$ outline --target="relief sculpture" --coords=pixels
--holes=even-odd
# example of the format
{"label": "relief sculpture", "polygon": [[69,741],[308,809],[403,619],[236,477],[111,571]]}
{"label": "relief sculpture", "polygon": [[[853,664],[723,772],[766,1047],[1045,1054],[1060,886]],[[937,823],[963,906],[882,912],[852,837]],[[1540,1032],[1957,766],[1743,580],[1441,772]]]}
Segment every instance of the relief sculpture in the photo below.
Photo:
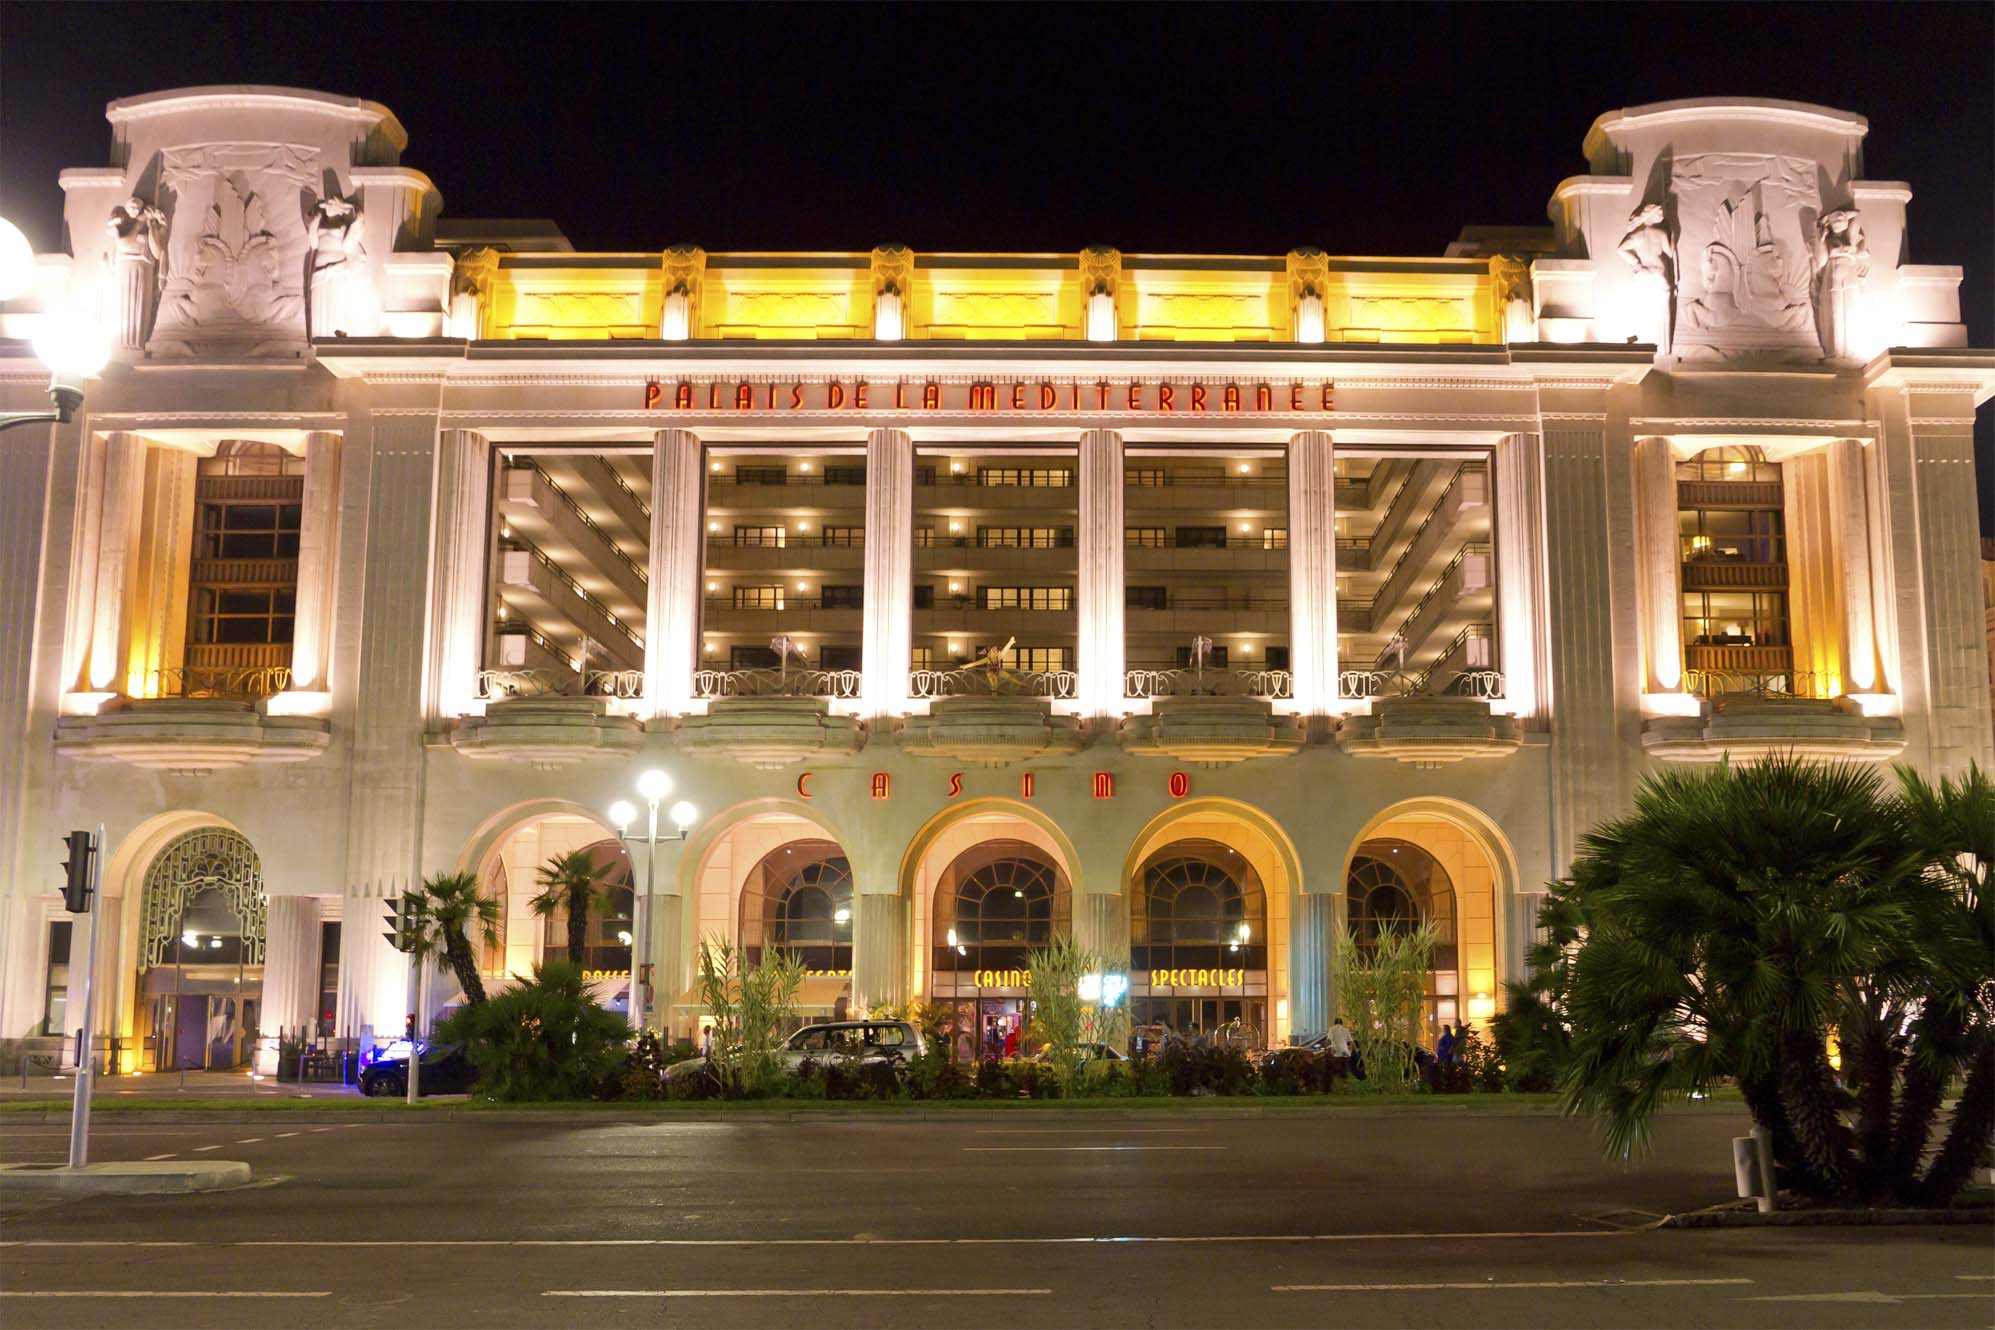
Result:
{"label": "relief sculpture", "polygon": [[220,144],[168,150],[163,159],[162,180],[175,199],[167,245],[167,271],[154,338],[158,349],[183,353],[220,344],[238,344],[247,355],[295,350],[305,337],[305,270],[312,242],[306,223],[316,150],[273,144]]}
{"label": "relief sculpture", "polygon": [[1677,160],[1671,185],[1680,209],[1679,251],[1686,261],[1678,278],[1684,288],[1677,319],[1681,334],[1678,354],[1732,357],[1743,354],[1803,354],[1814,350],[1811,241],[1819,199],[1813,162],[1764,154],[1701,154]]}

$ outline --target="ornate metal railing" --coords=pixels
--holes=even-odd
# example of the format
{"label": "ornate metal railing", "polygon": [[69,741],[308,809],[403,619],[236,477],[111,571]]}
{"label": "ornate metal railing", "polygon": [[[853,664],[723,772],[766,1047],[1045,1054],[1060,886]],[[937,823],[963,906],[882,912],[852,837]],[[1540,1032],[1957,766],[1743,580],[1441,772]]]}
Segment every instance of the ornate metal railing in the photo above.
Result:
{"label": "ornate metal railing", "polygon": [[699,670],[693,675],[693,696],[703,699],[719,699],[739,697],[821,697],[839,699],[857,699],[861,693],[862,674],[856,670],[828,670],[790,667],[725,670]]}
{"label": "ornate metal railing", "polygon": [[1342,698],[1359,700],[1427,696],[1463,696],[1489,700],[1502,699],[1505,695],[1505,681],[1501,671],[1485,669],[1457,671],[1443,687],[1429,691],[1424,685],[1428,676],[1414,676],[1398,670],[1346,670],[1340,675],[1339,693]]}
{"label": "ornate metal railing", "polygon": [[1689,669],[1684,672],[1684,690],[1697,696],[1715,701],[1752,698],[1773,701],[1821,701],[1827,694],[1816,674],[1808,671],[1742,672]]}
{"label": "ornate metal railing", "polygon": [[146,673],[144,696],[152,698],[259,700],[287,690],[292,679],[289,666],[227,667],[206,667],[190,666],[165,668]]}
{"label": "ornate metal railing", "polygon": [[1078,694],[1078,675],[1072,671],[1019,671],[1000,666],[996,670],[982,663],[949,670],[916,669],[910,672],[909,691],[913,698],[938,698],[960,696],[1031,696],[1073,700]]}
{"label": "ornate metal railing", "polygon": [[475,697],[487,701],[561,697],[600,697],[629,700],[644,696],[644,679],[642,670],[629,669],[577,671],[557,668],[540,667],[514,670],[481,670],[476,677]]}
{"label": "ornate metal railing", "polygon": [[1505,695],[1505,680],[1501,671],[1489,669],[1459,671],[1450,682],[1440,691],[1447,695],[1472,697],[1487,700],[1502,699]]}
{"label": "ornate metal railing", "polygon": [[1245,696],[1273,700],[1285,700],[1293,696],[1293,679],[1290,671],[1274,669],[1248,670],[1202,670],[1195,667],[1162,669],[1142,668],[1128,670],[1125,674],[1125,697],[1135,699],[1177,696]]}

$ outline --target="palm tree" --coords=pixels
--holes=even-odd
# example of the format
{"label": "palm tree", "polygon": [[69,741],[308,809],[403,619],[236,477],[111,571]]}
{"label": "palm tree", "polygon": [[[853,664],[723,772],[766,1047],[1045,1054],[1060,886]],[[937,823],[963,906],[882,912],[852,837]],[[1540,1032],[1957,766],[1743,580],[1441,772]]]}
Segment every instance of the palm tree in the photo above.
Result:
{"label": "palm tree", "polygon": [[482,1004],[487,998],[471,945],[470,934],[475,929],[483,946],[491,946],[499,941],[500,904],[481,893],[478,877],[469,871],[428,877],[415,893],[418,919],[415,954],[423,959],[439,954],[460,983],[468,1005]]}
{"label": "palm tree", "polygon": [[566,910],[567,959],[578,966],[584,965],[588,931],[588,918],[591,904],[602,896],[601,874],[592,849],[585,847],[550,857],[537,871],[536,880],[541,889],[530,902],[535,913],[543,918]]}
{"label": "palm tree", "polygon": [[[1900,1010],[1920,985],[1925,959],[1919,943],[1934,901],[1873,768],[1778,757],[1746,766],[1667,771],[1646,781],[1631,814],[1586,835],[1570,879],[1557,887],[1565,935],[1552,940],[1575,945],[1566,963],[1562,997],[1573,1032],[1573,1060],[1563,1080],[1569,1108],[1597,1114],[1615,1154],[1646,1144],[1654,1110],[1666,1098],[1735,1075],[1755,1121],[1769,1130],[1786,1184],[1819,1195],[1854,1195],[1867,1190],[1870,1160],[1858,1154],[1859,1136],[1874,1142],[1873,1121],[1850,1130],[1829,1058],[1829,1029],[1855,1010]],[[1862,1058],[1843,1065],[1858,1080]]]}

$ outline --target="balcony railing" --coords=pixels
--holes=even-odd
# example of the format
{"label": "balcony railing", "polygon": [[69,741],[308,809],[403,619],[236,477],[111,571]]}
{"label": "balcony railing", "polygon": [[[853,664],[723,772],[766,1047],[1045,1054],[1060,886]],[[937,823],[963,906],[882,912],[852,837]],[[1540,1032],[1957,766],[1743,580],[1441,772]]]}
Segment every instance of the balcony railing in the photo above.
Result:
{"label": "balcony railing", "polygon": [[1680,480],[1678,484],[1677,501],[1682,508],[1781,508],[1783,501],[1783,491],[1780,481]]}
{"label": "balcony railing", "polygon": [[1686,590],[1727,589],[1737,588],[1779,590],[1789,584],[1789,571],[1785,562],[1751,562],[1711,556],[1702,556],[1685,559],[1681,566],[1682,586]]}
{"label": "balcony railing", "polygon": [[1459,671],[1441,688],[1430,694],[1424,685],[1430,680],[1428,675],[1413,676],[1397,670],[1346,670],[1340,675],[1339,692],[1341,697],[1355,700],[1426,696],[1465,696],[1488,700],[1502,699],[1505,695],[1505,681],[1501,671],[1490,669]]}
{"label": "balcony railing", "polygon": [[146,698],[258,700],[286,691],[290,687],[291,672],[288,666],[183,666],[150,671],[145,674],[142,696]]}
{"label": "balcony railing", "polygon": [[1179,696],[1244,696],[1272,700],[1287,700],[1293,696],[1293,679],[1290,671],[1277,669],[1245,670],[1206,670],[1189,667],[1162,669],[1129,669],[1125,675],[1125,698],[1140,699]]}
{"label": "balcony railing", "polygon": [[628,700],[643,698],[644,692],[643,671],[630,669],[577,671],[568,669],[541,667],[515,670],[480,670],[476,676],[475,697],[487,701],[563,697],[599,697]]}
{"label": "balcony railing", "polygon": [[782,667],[695,671],[693,679],[693,696],[703,699],[721,699],[741,697],[812,697],[856,700],[861,695],[862,675],[859,670],[819,669]]}
{"label": "balcony railing", "polygon": [[1167,592],[1162,604],[1144,602],[1137,598],[1125,598],[1126,610],[1173,611],[1186,610],[1283,610],[1290,608],[1287,593],[1218,592],[1184,595]]}
{"label": "balcony railing", "polygon": [[1811,701],[1829,697],[1826,680],[1812,672],[1787,670],[1757,672],[1687,669],[1684,675],[1685,691],[1707,699],[1754,698],[1772,701]]}
{"label": "balcony railing", "polygon": [[1072,671],[1018,671],[1002,664],[984,661],[949,670],[915,669],[909,675],[909,696],[929,699],[962,696],[1031,696],[1070,700],[1078,697],[1078,675]]}

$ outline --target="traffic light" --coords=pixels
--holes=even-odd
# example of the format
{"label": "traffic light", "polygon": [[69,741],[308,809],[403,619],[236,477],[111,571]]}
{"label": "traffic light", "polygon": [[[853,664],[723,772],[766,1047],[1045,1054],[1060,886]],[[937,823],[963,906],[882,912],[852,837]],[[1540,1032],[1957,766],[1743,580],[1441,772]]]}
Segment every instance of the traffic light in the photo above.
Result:
{"label": "traffic light", "polygon": [[65,907],[72,914],[87,913],[91,905],[92,885],[91,861],[95,851],[91,834],[84,830],[74,830],[64,837],[68,856],[64,863],[65,877],[63,892]]}

